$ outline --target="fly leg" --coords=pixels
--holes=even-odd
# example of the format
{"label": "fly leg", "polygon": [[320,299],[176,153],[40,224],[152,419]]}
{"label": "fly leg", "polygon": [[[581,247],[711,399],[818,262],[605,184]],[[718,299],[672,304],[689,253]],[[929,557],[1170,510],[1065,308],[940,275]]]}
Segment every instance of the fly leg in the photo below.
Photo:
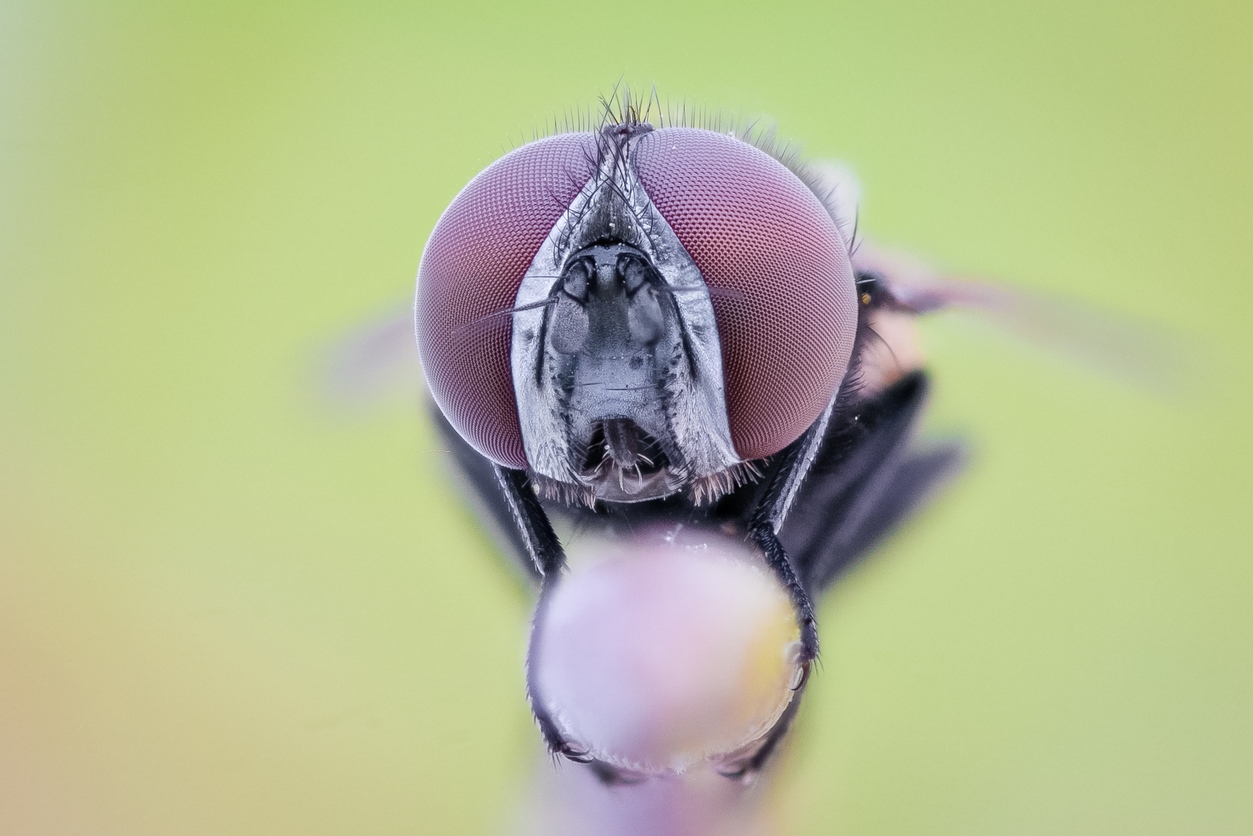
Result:
{"label": "fly leg", "polygon": [[538,653],[540,633],[545,622],[544,616],[548,600],[560,581],[560,575],[566,564],[565,553],[548,517],[537,496],[528,483],[527,472],[493,465],[498,487],[513,520],[515,529],[530,560],[539,584],[539,599],[533,622],[526,668],[527,697],[535,721],[550,752],[577,762],[589,762],[587,753],[564,738],[545,706],[535,682],[535,673],[539,666]]}
{"label": "fly leg", "polygon": [[[801,631],[802,661],[806,663],[816,658],[818,648],[811,599],[838,570],[832,564],[855,540],[867,539],[868,519],[885,517],[878,507],[904,486],[889,489],[900,470],[926,402],[928,387],[925,373],[915,370],[876,395],[830,407],[827,412],[786,454],[782,462],[773,469],[752,511],[746,516],[749,536],[793,599]],[[888,514],[887,526],[904,514]],[[917,503],[903,503],[902,512]],[[952,468],[935,468],[938,473]]]}
{"label": "fly leg", "polygon": [[437,428],[449,452],[454,472],[464,492],[494,533],[503,549],[513,556],[530,581],[538,585],[539,597],[531,635],[526,674],[528,699],[534,720],[549,751],[576,762],[585,763],[601,781],[607,784],[634,783],[642,778],[633,773],[591,758],[584,749],[566,739],[548,711],[534,677],[538,666],[538,650],[547,602],[559,583],[566,563],[565,553],[549,519],[525,472],[495,465],[468,445],[437,410],[432,410]]}
{"label": "fly leg", "polygon": [[534,720],[550,752],[578,763],[586,764],[601,782],[610,785],[637,783],[644,777],[592,757],[586,749],[567,739],[551,715],[536,680],[541,665],[540,650],[548,603],[560,583],[566,564],[565,553],[544,508],[529,483],[529,476],[523,471],[494,466],[498,484],[539,579],[539,597],[530,635],[526,668],[527,697]]}
{"label": "fly leg", "polygon": [[786,735],[795,716],[814,661],[818,657],[819,643],[812,599],[778,534],[822,445],[835,404],[834,400],[820,418],[784,455],[783,459],[767,476],[757,502],[747,516],[747,534],[792,600],[799,630],[799,676],[793,687],[793,698],[774,726],[750,751],[723,765],[720,771],[728,778],[750,781],[760,772]]}
{"label": "fly leg", "polygon": [[807,680],[811,664],[818,657],[819,645],[813,604],[808,591],[779,538],[779,532],[823,442],[836,402],[834,398],[815,424],[783,454],[784,458],[767,477],[754,508],[747,517],[748,536],[761,553],[767,565],[788,592],[795,608],[800,635],[800,664],[802,676],[798,692]]}
{"label": "fly leg", "polygon": [[886,389],[848,406],[834,423],[794,503],[794,509],[779,534],[807,591],[819,596],[836,577],[864,556],[959,471],[967,458],[963,444],[950,440],[918,444],[914,436],[926,404],[929,387],[925,372],[917,371],[906,374]]}
{"label": "fly leg", "polygon": [[763,515],[750,522],[749,536],[763,556],[768,567],[778,578],[788,593],[797,614],[797,621],[800,632],[800,644],[801,652],[799,662],[803,672],[800,687],[807,681],[811,662],[817,658],[819,648],[817,631],[812,602],[808,592],[796,572],[779,538],[772,522]]}
{"label": "fly leg", "polygon": [[566,561],[564,550],[538,497],[529,484],[529,477],[525,471],[494,465],[496,480],[512,518],[543,589],[565,567]]}
{"label": "fly leg", "polygon": [[796,713],[818,645],[812,601],[838,573],[867,552],[961,466],[963,459],[961,445],[945,444],[911,453],[915,427],[925,406],[928,387],[925,373],[915,370],[881,392],[836,405],[774,465],[745,518],[749,537],[792,598],[800,631],[801,675],[793,699],[775,726],[753,749],[722,765],[725,776],[746,781],[762,769],[785,736]]}

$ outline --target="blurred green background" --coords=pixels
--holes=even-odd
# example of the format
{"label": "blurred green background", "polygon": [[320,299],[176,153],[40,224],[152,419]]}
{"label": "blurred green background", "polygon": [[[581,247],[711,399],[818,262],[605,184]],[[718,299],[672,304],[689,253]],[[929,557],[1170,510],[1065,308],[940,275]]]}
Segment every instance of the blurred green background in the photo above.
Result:
{"label": "blurred green background", "polygon": [[86,3],[9,0],[0,5],[0,832],[7,834],[502,833],[536,753],[520,673],[528,604],[440,473],[438,444],[411,388],[367,408],[338,409],[316,396],[313,370],[325,345],[407,304],[423,243],[444,205],[476,171],[568,109],[589,107],[621,77],[672,98],[772,118],[810,154],[851,161],[866,187],[861,230],[961,269],[1072,297],[1182,334],[1195,346],[1197,382],[1169,396],[1140,391],[952,318],[925,327],[937,382],[932,426],[972,438],[976,462],[961,483],[823,603],[824,657],[781,779],[785,833],[1253,833],[1253,450],[1248,431],[1252,379],[1253,9],[1248,3],[1119,3],[569,4]]}

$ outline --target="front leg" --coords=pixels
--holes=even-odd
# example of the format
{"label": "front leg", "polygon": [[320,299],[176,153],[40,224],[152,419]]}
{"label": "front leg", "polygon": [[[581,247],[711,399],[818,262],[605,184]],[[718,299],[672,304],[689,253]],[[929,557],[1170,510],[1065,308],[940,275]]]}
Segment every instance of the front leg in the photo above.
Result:
{"label": "front leg", "polygon": [[814,425],[783,454],[783,459],[769,474],[757,495],[757,501],[747,517],[748,535],[768,566],[789,594],[796,612],[801,644],[800,663],[804,672],[801,687],[807,678],[811,663],[818,656],[819,644],[813,604],[808,591],[779,538],[778,533],[803,485],[823,443],[836,403],[834,399]]}
{"label": "front leg", "polygon": [[802,685],[807,678],[811,662],[818,657],[819,644],[812,602],[781,542],[773,524],[767,516],[761,515],[750,523],[749,536],[762,555],[767,565],[780,581],[791,599],[797,615],[801,647],[800,662],[803,672]]}
{"label": "front leg", "polygon": [[587,753],[564,738],[547,709],[535,681],[535,673],[539,667],[538,647],[548,601],[559,583],[566,561],[564,550],[541,503],[529,484],[526,472],[494,465],[497,484],[521,541],[539,579],[539,598],[533,619],[527,657],[526,674],[527,697],[535,721],[550,752],[584,764],[590,760]]}
{"label": "front leg", "polygon": [[494,465],[497,482],[528,555],[541,580],[541,589],[566,566],[566,558],[563,548],[537,495],[530,487],[528,474],[524,471]]}
{"label": "front leg", "polygon": [[567,739],[552,716],[537,682],[537,673],[541,668],[540,648],[548,603],[559,585],[566,565],[566,555],[547,515],[524,471],[495,466],[498,486],[539,578],[539,598],[533,618],[526,663],[526,680],[527,698],[534,720],[549,751],[555,756],[561,756],[577,763],[587,764],[600,781],[606,784],[629,784],[641,781],[643,776],[591,757],[585,748]]}

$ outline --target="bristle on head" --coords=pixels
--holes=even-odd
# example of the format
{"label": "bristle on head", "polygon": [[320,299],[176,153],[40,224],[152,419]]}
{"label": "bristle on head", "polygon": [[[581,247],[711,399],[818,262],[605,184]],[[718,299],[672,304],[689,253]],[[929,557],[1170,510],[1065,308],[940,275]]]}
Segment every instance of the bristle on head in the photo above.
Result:
{"label": "bristle on head", "polygon": [[602,132],[611,126],[687,127],[704,129],[734,137],[770,155],[796,174],[831,212],[842,232],[844,220],[831,199],[832,187],[820,167],[812,166],[804,159],[802,146],[791,140],[779,139],[776,121],[768,117],[739,115],[715,108],[694,104],[683,98],[672,100],[661,96],[655,84],[650,85],[644,95],[619,79],[606,95],[600,96],[596,105],[564,110],[562,114],[545,120],[543,128],[533,133],[533,140],[560,133],[583,132]]}

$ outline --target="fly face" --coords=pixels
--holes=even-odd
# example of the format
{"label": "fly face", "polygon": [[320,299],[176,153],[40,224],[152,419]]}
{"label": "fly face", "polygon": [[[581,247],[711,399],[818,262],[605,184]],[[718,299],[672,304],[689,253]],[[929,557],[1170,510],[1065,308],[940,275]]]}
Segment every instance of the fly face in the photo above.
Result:
{"label": "fly face", "polygon": [[828,210],[797,175],[762,150],[729,135],[689,128],[658,128],[634,122],[591,133],[559,135],[521,147],[476,177],[441,218],[423,256],[417,295],[417,332],[428,382],[440,410],[473,448],[500,465],[526,471],[543,494],[572,502],[636,502],[684,492],[700,503],[733,490],[757,472],[759,461],[791,445],[829,410],[849,367],[858,321],[857,295],[847,243]]}
{"label": "fly face", "polygon": [[685,350],[682,322],[668,288],[643,252],[626,244],[614,243],[591,246],[574,254],[552,292],[553,303],[545,310],[539,333],[527,328],[517,330],[520,356],[515,366],[525,378],[515,382],[522,406],[552,404],[522,427],[532,466],[559,485],[568,482],[586,486],[591,494],[612,501],[635,501],[667,495],[683,487],[688,462],[696,460],[700,438],[685,451],[670,430],[675,406],[691,393],[690,356]]}

